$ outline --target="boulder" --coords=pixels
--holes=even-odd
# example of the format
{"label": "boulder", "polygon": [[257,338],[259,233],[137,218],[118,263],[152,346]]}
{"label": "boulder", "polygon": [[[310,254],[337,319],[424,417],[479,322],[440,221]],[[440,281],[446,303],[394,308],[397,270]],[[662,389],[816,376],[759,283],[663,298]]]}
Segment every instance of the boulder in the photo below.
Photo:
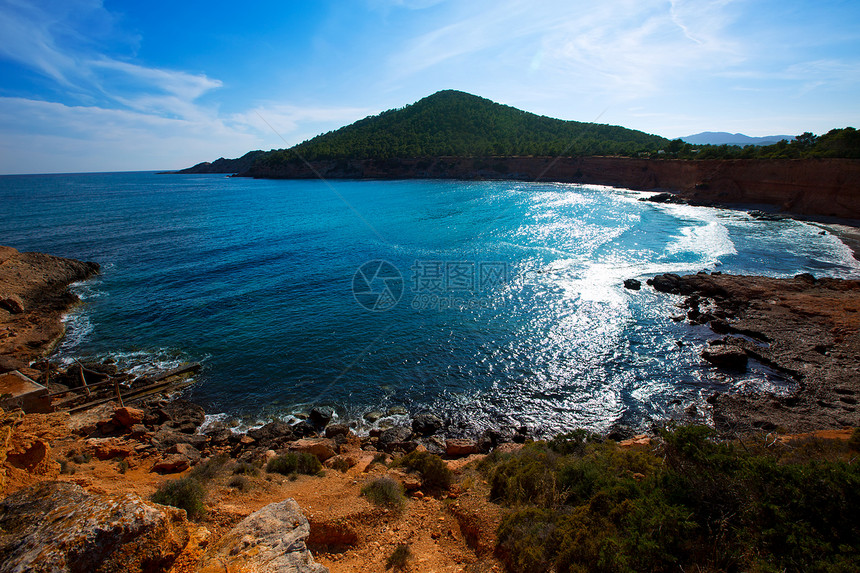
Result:
{"label": "boulder", "polygon": [[207,443],[208,439],[206,435],[186,434],[167,429],[161,429],[152,436],[152,444],[161,450],[166,450],[178,443],[185,443],[190,444],[196,448],[202,450]]}
{"label": "boulder", "polygon": [[[158,423],[165,424],[172,428],[181,428],[187,433],[193,433],[196,428],[203,424],[205,417],[205,412],[201,406],[181,399],[178,399],[160,404],[153,412],[158,417]],[[190,428],[190,432],[186,430]]]}
{"label": "boulder", "polygon": [[120,458],[124,459],[131,455],[133,451],[133,446],[118,440],[111,438],[94,438],[87,441],[88,445],[92,445],[94,456],[100,460],[108,460],[116,458]]}
{"label": "boulder", "polygon": [[289,450],[292,451],[309,453],[315,456],[322,462],[336,455],[335,444],[331,439],[325,438],[304,438],[289,444]]}
{"label": "boulder", "polygon": [[168,453],[173,453],[182,455],[189,461],[190,465],[194,465],[201,460],[201,452],[190,444],[184,443],[178,443],[168,450]]}
{"label": "boulder", "polygon": [[454,456],[458,457],[467,456],[478,452],[478,445],[474,440],[464,439],[450,439],[446,441],[446,454],[449,456]]}
{"label": "boulder", "polygon": [[383,431],[378,438],[377,448],[380,450],[391,451],[405,443],[410,439],[412,433],[410,428],[403,426],[396,426]]}
{"label": "boulder", "polygon": [[21,298],[17,295],[11,294],[13,295],[0,295],[0,307],[7,309],[11,314],[20,314],[25,312],[25,307]]}
{"label": "boulder", "polygon": [[340,435],[347,435],[351,433],[349,427],[345,424],[331,424],[325,428],[325,438],[333,438]]}
{"label": "boulder", "polygon": [[177,473],[187,470],[191,465],[190,460],[185,456],[178,453],[174,453],[166,456],[154,464],[151,471],[163,474],[172,473]]}
{"label": "boulder", "polygon": [[[420,438],[413,443],[417,444],[415,449],[423,448],[423,450],[433,454],[441,456],[446,454],[446,443],[444,437],[435,435],[423,438]],[[403,449],[410,449],[407,447],[403,447]]]}
{"label": "boulder", "polygon": [[317,428],[312,423],[307,420],[302,420],[292,426],[292,430],[295,436],[305,437],[318,435]]}
{"label": "boulder", "polygon": [[310,527],[299,506],[292,498],[268,505],[250,515],[210,546],[198,562],[196,572],[201,573],[243,572],[274,573],[278,572],[299,573],[328,573],[327,568],[315,562],[305,544],[310,532]]}
{"label": "boulder", "polygon": [[748,357],[745,351],[741,348],[731,345],[715,345],[703,350],[701,354],[702,358],[719,367],[740,370],[745,370],[748,362]]}
{"label": "boulder", "polygon": [[269,449],[275,449],[283,446],[285,443],[294,439],[293,428],[287,423],[280,420],[275,420],[259,428],[248,430],[247,435],[255,440],[259,446]]}
{"label": "boulder", "polygon": [[326,426],[330,422],[334,415],[333,409],[329,407],[315,407],[310,411],[309,420],[314,426],[321,428]]}
{"label": "boulder", "polygon": [[378,411],[372,411],[364,414],[363,418],[368,422],[372,424],[376,422],[383,417],[383,413]]}
{"label": "boulder", "polygon": [[143,422],[145,415],[144,411],[136,408],[128,407],[122,407],[115,410],[111,421],[116,425],[126,428],[130,428],[135,425],[140,424]]}
{"label": "boulder", "polygon": [[428,436],[434,434],[444,427],[444,423],[439,417],[429,413],[423,413],[415,416],[412,421],[412,430],[417,434],[423,436]]}
{"label": "boulder", "polygon": [[646,281],[649,284],[656,290],[661,292],[676,293],[680,292],[681,279],[679,275],[671,273],[667,273],[662,275],[658,275],[653,278]]}
{"label": "boulder", "polygon": [[623,284],[625,288],[632,290],[640,290],[641,286],[641,281],[634,279],[626,279]]}
{"label": "boulder", "polygon": [[145,502],[135,494],[113,496],[90,494],[76,484],[58,482],[44,482],[10,495],[0,503],[0,553],[3,557],[0,572],[84,572],[105,573],[119,571],[134,573],[168,571],[179,553],[189,541],[188,523],[184,511]]}

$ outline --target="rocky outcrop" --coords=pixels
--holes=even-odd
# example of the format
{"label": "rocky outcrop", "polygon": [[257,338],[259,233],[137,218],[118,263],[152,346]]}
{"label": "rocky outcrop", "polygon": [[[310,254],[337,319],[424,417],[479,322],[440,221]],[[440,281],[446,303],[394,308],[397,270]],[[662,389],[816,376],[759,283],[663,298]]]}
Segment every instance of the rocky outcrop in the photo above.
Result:
{"label": "rocky outcrop", "polygon": [[99,272],[99,266],[95,263],[88,263],[37,253],[21,253],[11,247],[0,247],[0,354],[5,357],[4,363],[11,361],[28,362],[49,352],[65,334],[61,318],[63,313],[79,299],[67,289],[71,283],[87,279]]}
{"label": "rocky outcrop", "polygon": [[200,559],[197,569],[198,573],[251,573],[328,573],[327,568],[315,562],[305,544],[310,532],[310,527],[299,506],[292,498],[281,502],[268,505],[250,515],[212,545]]}
{"label": "rocky outcrop", "polygon": [[718,394],[708,399],[713,406],[714,423],[721,429],[741,432],[779,427],[791,432],[802,432],[842,426],[860,426],[860,413],[857,409],[860,381],[857,374],[857,358],[860,354],[860,281],[824,278],[818,279],[808,273],[785,279],[766,277],[698,273],[684,276],[671,274],[659,275],[648,281],[656,290],[685,296],[682,304],[687,310],[686,317],[692,324],[707,324],[723,338],[714,339],[702,353],[704,359],[719,367],[743,370],[748,360],[755,360],[796,384],[797,390],[789,396]]}
{"label": "rocky outcrop", "polygon": [[664,202],[690,202],[698,204],[768,204],[795,214],[860,218],[860,160],[844,159],[760,160],[706,160],[642,159],[618,157],[434,157],[409,159],[328,160],[312,162],[312,167],[299,161],[273,166],[259,163],[240,175],[249,177],[299,179],[304,178],[391,179],[427,178],[448,179],[483,179],[551,181],[606,185],[641,190],[671,191],[679,196],[664,195]]}
{"label": "rocky outcrop", "polygon": [[0,552],[3,556],[0,573],[25,572],[159,572],[168,570],[189,539],[188,525],[184,511],[145,502],[135,494],[116,496],[95,495],[74,484],[57,482],[44,482],[13,494],[0,503]]}

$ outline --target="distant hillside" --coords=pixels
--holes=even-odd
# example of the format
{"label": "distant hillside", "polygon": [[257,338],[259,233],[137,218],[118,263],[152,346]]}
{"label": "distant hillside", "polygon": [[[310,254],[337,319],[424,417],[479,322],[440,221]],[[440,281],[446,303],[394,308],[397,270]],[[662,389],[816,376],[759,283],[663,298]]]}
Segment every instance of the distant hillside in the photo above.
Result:
{"label": "distant hillside", "polygon": [[404,108],[391,110],[361,120],[332,132],[323,134],[287,150],[271,151],[259,160],[271,167],[280,163],[299,160],[293,151],[297,151],[308,161],[336,159],[378,159],[452,156],[465,157],[489,156],[562,155],[629,155],[658,151],[669,142],[664,138],[617,126],[560,120],[534,114],[459,91],[449,90],[438,92]]}
{"label": "distant hillside", "polygon": [[230,159],[220,158],[212,162],[202,162],[192,167],[177,171],[172,173],[183,174],[227,173],[242,173],[248,171],[256,160],[266,152],[259,150],[255,150],[247,153],[240,158]]}
{"label": "distant hillside", "polygon": [[742,147],[748,145],[767,145],[774,144],[782,140],[792,141],[795,136],[791,135],[778,135],[759,137],[752,137],[739,133],[732,134],[727,132],[703,132],[697,134],[681,137],[684,142],[696,145],[736,145]]}

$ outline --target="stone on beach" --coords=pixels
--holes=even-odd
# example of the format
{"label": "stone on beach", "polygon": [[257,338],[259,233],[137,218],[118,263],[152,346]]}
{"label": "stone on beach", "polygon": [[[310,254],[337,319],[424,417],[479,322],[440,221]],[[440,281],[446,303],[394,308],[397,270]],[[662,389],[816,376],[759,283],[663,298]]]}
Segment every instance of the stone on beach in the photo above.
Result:
{"label": "stone on beach", "polygon": [[243,572],[273,573],[277,572],[300,573],[328,573],[327,568],[315,562],[305,544],[310,532],[310,527],[298,504],[292,498],[281,502],[270,504],[248,516],[211,546],[199,560],[196,571],[200,573]]}

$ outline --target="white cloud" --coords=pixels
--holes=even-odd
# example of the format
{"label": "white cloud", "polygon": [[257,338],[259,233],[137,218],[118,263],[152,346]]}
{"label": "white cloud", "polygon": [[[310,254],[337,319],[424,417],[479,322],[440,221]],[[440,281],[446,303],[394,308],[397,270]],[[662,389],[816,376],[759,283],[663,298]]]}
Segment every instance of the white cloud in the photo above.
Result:
{"label": "white cloud", "polygon": [[229,119],[231,123],[264,133],[272,134],[279,138],[283,137],[287,145],[292,145],[308,138],[320,134],[311,126],[324,126],[321,130],[327,130],[356,121],[379,111],[366,108],[348,107],[323,107],[268,103],[254,108],[248,111],[231,115]]}
{"label": "white cloud", "polygon": [[[477,53],[496,54],[499,65],[509,64],[512,74],[542,72],[542,81],[556,89],[577,92],[598,90],[615,98],[636,97],[662,89],[667,78],[675,78],[680,74],[727,68],[743,60],[742,50],[725,32],[734,17],[730,2],[665,2],[661,0],[606,0],[600,3],[560,1],[525,4],[513,0],[506,2],[471,4],[456,22],[446,24],[414,39],[408,47],[392,57],[391,67],[404,75],[413,76],[433,68],[457,67],[457,59],[466,60]],[[518,52],[529,54],[521,59],[511,57]]]}

